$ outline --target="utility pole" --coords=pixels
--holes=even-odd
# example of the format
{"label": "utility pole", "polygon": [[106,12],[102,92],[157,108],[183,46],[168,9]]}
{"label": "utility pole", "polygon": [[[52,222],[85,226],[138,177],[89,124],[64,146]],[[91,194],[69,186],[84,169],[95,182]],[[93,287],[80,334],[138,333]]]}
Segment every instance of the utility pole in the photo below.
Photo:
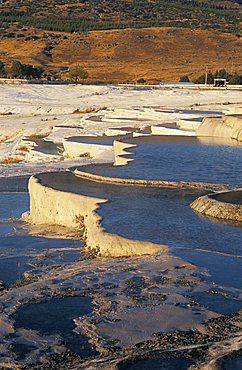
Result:
{"label": "utility pole", "polygon": [[205,85],[207,85],[208,77],[208,72],[207,67],[206,65],[205,76]]}

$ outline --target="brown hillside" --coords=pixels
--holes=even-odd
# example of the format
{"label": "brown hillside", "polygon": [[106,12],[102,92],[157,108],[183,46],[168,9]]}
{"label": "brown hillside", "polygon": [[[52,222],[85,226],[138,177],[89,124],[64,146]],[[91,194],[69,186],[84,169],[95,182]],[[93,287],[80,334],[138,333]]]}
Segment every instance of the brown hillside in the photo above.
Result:
{"label": "brown hillside", "polygon": [[[21,62],[42,65],[48,70],[60,70],[64,67],[71,67],[77,64],[83,65],[89,72],[90,80],[98,81],[131,82],[143,77],[148,82],[163,80],[178,81],[181,75],[187,74],[193,78],[204,73],[206,68],[212,71],[223,68],[231,72],[242,73],[242,67],[240,57],[242,53],[242,43],[241,39],[231,34],[208,31],[177,28],[149,28],[145,29],[134,29],[99,31],[92,31],[87,33],[47,35],[42,32],[38,34],[39,38],[34,41],[19,39],[0,39],[0,59],[9,64],[14,59],[20,60]],[[46,46],[51,45],[50,55],[43,52]]]}

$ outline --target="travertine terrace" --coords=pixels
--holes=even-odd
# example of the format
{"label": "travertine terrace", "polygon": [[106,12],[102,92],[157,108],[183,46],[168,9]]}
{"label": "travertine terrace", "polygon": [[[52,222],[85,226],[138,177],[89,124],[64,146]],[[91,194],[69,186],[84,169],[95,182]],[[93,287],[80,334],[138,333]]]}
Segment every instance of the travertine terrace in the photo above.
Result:
{"label": "travertine terrace", "polygon": [[[166,367],[205,369],[219,368],[221,361],[238,359],[241,348],[241,310],[242,306],[241,275],[241,162],[242,149],[240,139],[241,128],[240,97],[237,90],[210,90],[165,87],[109,86],[0,85],[2,101],[0,109],[0,198],[2,206],[0,213],[0,275],[1,303],[0,322],[1,352],[0,367],[31,369],[39,368],[82,369],[120,369],[145,363],[152,367],[159,363]],[[188,205],[201,204],[194,212]],[[202,213],[210,207],[214,212]]]}

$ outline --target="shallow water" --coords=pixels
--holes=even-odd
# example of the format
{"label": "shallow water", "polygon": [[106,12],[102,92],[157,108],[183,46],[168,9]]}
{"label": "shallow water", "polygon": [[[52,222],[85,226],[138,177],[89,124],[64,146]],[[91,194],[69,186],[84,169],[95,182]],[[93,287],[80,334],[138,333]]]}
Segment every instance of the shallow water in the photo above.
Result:
{"label": "shallow water", "polygon": [[222,367],[222,370],[241,370],[242,366],[242,355],[235,357],[227,360],[225,361]]}
{"label": "shallow water", "polygon": [[[234,313],[242,307],[241,302],[235,294],[236,290],[240,292],[242,284],[242,229],[240,224],[221,222],[201,217],[189,208],[189,204],[196,198],[206,192],[198,190],[138,187],[114,185],[94,182],[77,178],[70,172],[39,174],[40,182],[57,189],[107,199],[107,203],[101,204],[98,212],[102,217],[102,224],[106,230],[133,239],[145,240],[169,245],[171,253],[207,269],[207,279],[221,286],[217,295],[202,291],[192,298],[209,309],[222,313]],[[159,137],[154,144],[148,140],[144,144],[141,140],[139,148],[134,149],[135,161],[124,167],[113,167],[109,165],[89,167],[109,176],[112,171],[119,177],[153,178],[166,179],[164,173],[173,180],[186,180],[213,182],[228,182],[232,184],[241,184],[242,180],[241,161],[242,147],[226,146],[199,145],[191,141],[175,139],[175,143],[167,142],[161,146]],[[0,194],[0,200],[4,206],[0,214],[0,268],[3,268],[5,280],[11,283],[10,279],[17,279],[33,260],[37,253],[56,248],[79,246],[80,242],[35,237],[26,234],[19,224],[9,219],[19,217],[29,206],[27,193],[18,193],[15,189],[26,189],[26,179],[10,180],[0,183],[0,191],[6,191]],[[87,339],[73,332],[73,319],[91,312],[91,300],[83,297],[67,298],[55,298],[43,303],[20,307],[15,316],[17,329],[22,327],[37,330],[43,335],[47,335],[59,333],[64,339],[68,348],[84,357],[95,355],[95,351],[87,344]],[[126,369],[187,369],[190,364],[185,358],[147,359],[121,365]],[[58,259],[58,255],[53,257],[53,263],[69,263],[77,258],[67,253],[63,260]],[[32,348],[15,345],[15,350],[19,357],[25,356]],[[43,258],[42,264],[49,263]]]}
{"label": "shallow water", "polygon": [[238,205],[242,205],[242,190],[237,190],[236,192],[234,191],[224,193],[215,195],[213,198],[221,202],[230,203]]}
{"label": "shallow water", "polygon": [[[18,179],[14,178],[11,184],[11,179],[0,181],[0,266],[0,280],[2,280],[8,285],[12,284],[18,280],[22,280],[22,273],[33,268],[33,264],[37,264],[37,260],[40,254],[47,253],[41,260],[41,264],[47,264],[63,262],[70,262],[80,257],[80,241],[62,239],[58,238],[47,238],[35,236],[28,234],[28,230],[21,227],[25,225],[19,219],[23,213],[29,209],[29,196],[27,192],[22,192],[26,188],[26,180],[22,178]],[[69,247],[74,248],[74,250],[69,251],[65,249]],[[5,192],[1,191],[6,188],[9,192]],[[20,189],[20,192],[16,192],[16,189]],[[55,248],[58,252],[54,252]],[[59,251],[63,248],[63,252]]]}
{"label": "shallow water", "polygon": [[238,312],[242,307],[242,301],[237,301],[239,300],[229,298],[219,294],[220,292],[213,293],[205,292],[197,292],[192,295],[195,300],[210,310],[221,314],[232,314]]}
{"label": "shallow water", "polygon": [[16,192],[14,193],[27,192],[28,190],[28,184],[29,176],[17,176],[15,177],[0,177],[0,192]]}
{"label": "shallow water", "polygon": [[25,271],[30,270],[30,267],[28,263],[29,261],[30,263],[29,258],[23,257],[15,257],[11,258],[8,258],[0,259],[0,280],[4,281],[4,283],[8,286],[15,283],[18,279],[18,281],[22,280],[22,275]]}
{"label": "shallow water", "polygon": [[[38,331],[42,335],[52,335],[59,334],[64,340],[66,347],[70,350],[78,354],[83,358],[85,358],[96,354],[96,352],[88,342],[87,338],[84,336],[74,332],[75,326],[73,320],[74,318],[91,313],[92,309],[91,298],[87,297],[66,297],[64,298],[53,298],[43,303],[26,305],[21,307],[14,316],[16,329],[25,328]],[[23,351],[19,351],[21,355]]]}
{"label": "shallow water", "polygon": [[228,224],[212,221],[196,214],[188,205],[194,200],[194,192],[159,188],[150,189],[146,188],[132,189],[128,187],[122,187],[115,195],[111,196],[111,201],[106,204],[102,204],[98,212],[103,218],[102,224],[107,230],[131,239],[138,239],[150,241],[161,244],[165,244],[172,247],[172,253],[200,266],[208,268],[212,278],[222,284],[230,285],[238,288],[242,288],[242,266],[241,262],[242,254],[242,227],[232,223]]}
{"label": "shallow water", "polygon": [[24,192],[1,192],[0,190],[0,200],[1,204],[0,211],[0,219],[11,219],[20,218],[22,213],[29,210],[29,198],[28,193]]}
{"label": "shallow water", "polygon": [[[36,273],[38,270],[38,265],[40,262],[42,266],[47,265],[54,265],[60,263],[69,263],[79,259],[80,257],[80,241],[62,239],[46,238],[37,237],[29,235],[10,236],[4,237],[0,236],[0,280],[4,280],[5,284],[10,285],[18,280],[22,280],[23,278],[22,274],[26,271],[31,270],[36,266]],[[68,252],[68,247],[75,249]]]}
{"label": "shallow water", "polygon": [[154,136],[150,137],[136,138],[125,142],[135,144],[138,146],[126,150],[134,154],[127,157],[134,159],[125,166],[99,165],[93,165],[86,168],[82,167],[81,170],[105,176],[138,179],[181,181],[205,182],[236,185],[242,185],[242,146],[238,145],[221,145],[201,144],[196,138],[182,137],[171,137]]}
{"label": "shallow water", "polygon": [[123,364],[118,366],[118,369],[123,370],[146,370],[150,369],[155,370],[187,370],[192,364],[193,363],[189,360],[184,358],[177,358],[173,357],[175,358],[167,358],[151,359],[147,359],[139,360],[136,362],[128,364],[129,363]]}
{"label": "shallow water", "polygon": [[194,190],[159,188],[154,188],[113,185],[80,179],[69,173],[56,173],[54,174],[41,174],[39,177],[42,183],[57,189],[73,191],[80,194],[108,199],[107,203],[101,204],[98,212],[102,217],[102,224],[107,231],[132,239],[136,239],[169,245],[172,249],[172,253],[182,257],[200,266],[207,267],[212,277],[222,284],[228,284],[235,287],[242,288],[242,266],[241,262],[242,250],[242,226],[234,223],[226,223],[205,218],[194,212],[189,205],[194,199],[202,194],[202,190]]}

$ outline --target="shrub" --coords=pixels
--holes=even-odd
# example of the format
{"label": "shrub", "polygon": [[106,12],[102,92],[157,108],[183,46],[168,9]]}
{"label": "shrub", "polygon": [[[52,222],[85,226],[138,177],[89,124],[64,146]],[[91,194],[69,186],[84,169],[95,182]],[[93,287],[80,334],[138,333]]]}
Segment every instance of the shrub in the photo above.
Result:
{"label": "shrub", "polygon": [[222,70],[217,70],[214,74],[214,78],[223,78],[228,79],[229,77],[229,73],[224,69],[220,69]]}
{"label": "shrub", "polygon": [[146,80],[143,78],[141,78],[137,80],[137,83],[142,84],[146,83]]}
{"label": "shrub", "polygon": [[[207,75],[207,82],[208,84],[212,84],[214,83],[214,79],[217,78],[225,79],[231,84],[237,85],[242,84],[242,76],[237,74],[238,73],[232,74],[228,73],[225,69],[223,69],[215,71],[215,73],[209,72]],[[205,74],[203,74],[196,79],[195,78],[194,83],[199,84],[204,84],[205,82]]]}
{"label": "shrub", "polygon": [[6,74],[5,65],[1,60],[0,62],[0,77],[6,77]]}
{"label": "shrub", "polygon": [[41,78],[42,75],[44,71],[45,70],[41,67],[37,67],[32,65],[26,64],[22,64],[20,61],[14,60],[10,69],[10,76],[14,78],[26,78],[37,79]]}
{"label": "shrub", "polygon": [[205,74],[202,75],[198,77],[198,78],[193,81],[195,84],[205,84]]}
{"label": "shrub", "polygon": [[181,75],[179,82],[190,82],[190,80],[188,76],[189,75],[183,75],[182,77]]}
{"label": "shrub", "polygon": [[76,82],[82,80],[87,79],[89,75],[88,73],[82,66],[78,65],[72,69],[69,74],[70,81],[71,80]]}
{"label": "shrub", "polygon": [[237,74],[235,74],[230,77],[229,78],[229,84],[234,85],[241,85],[242,83],[242,76]]}

